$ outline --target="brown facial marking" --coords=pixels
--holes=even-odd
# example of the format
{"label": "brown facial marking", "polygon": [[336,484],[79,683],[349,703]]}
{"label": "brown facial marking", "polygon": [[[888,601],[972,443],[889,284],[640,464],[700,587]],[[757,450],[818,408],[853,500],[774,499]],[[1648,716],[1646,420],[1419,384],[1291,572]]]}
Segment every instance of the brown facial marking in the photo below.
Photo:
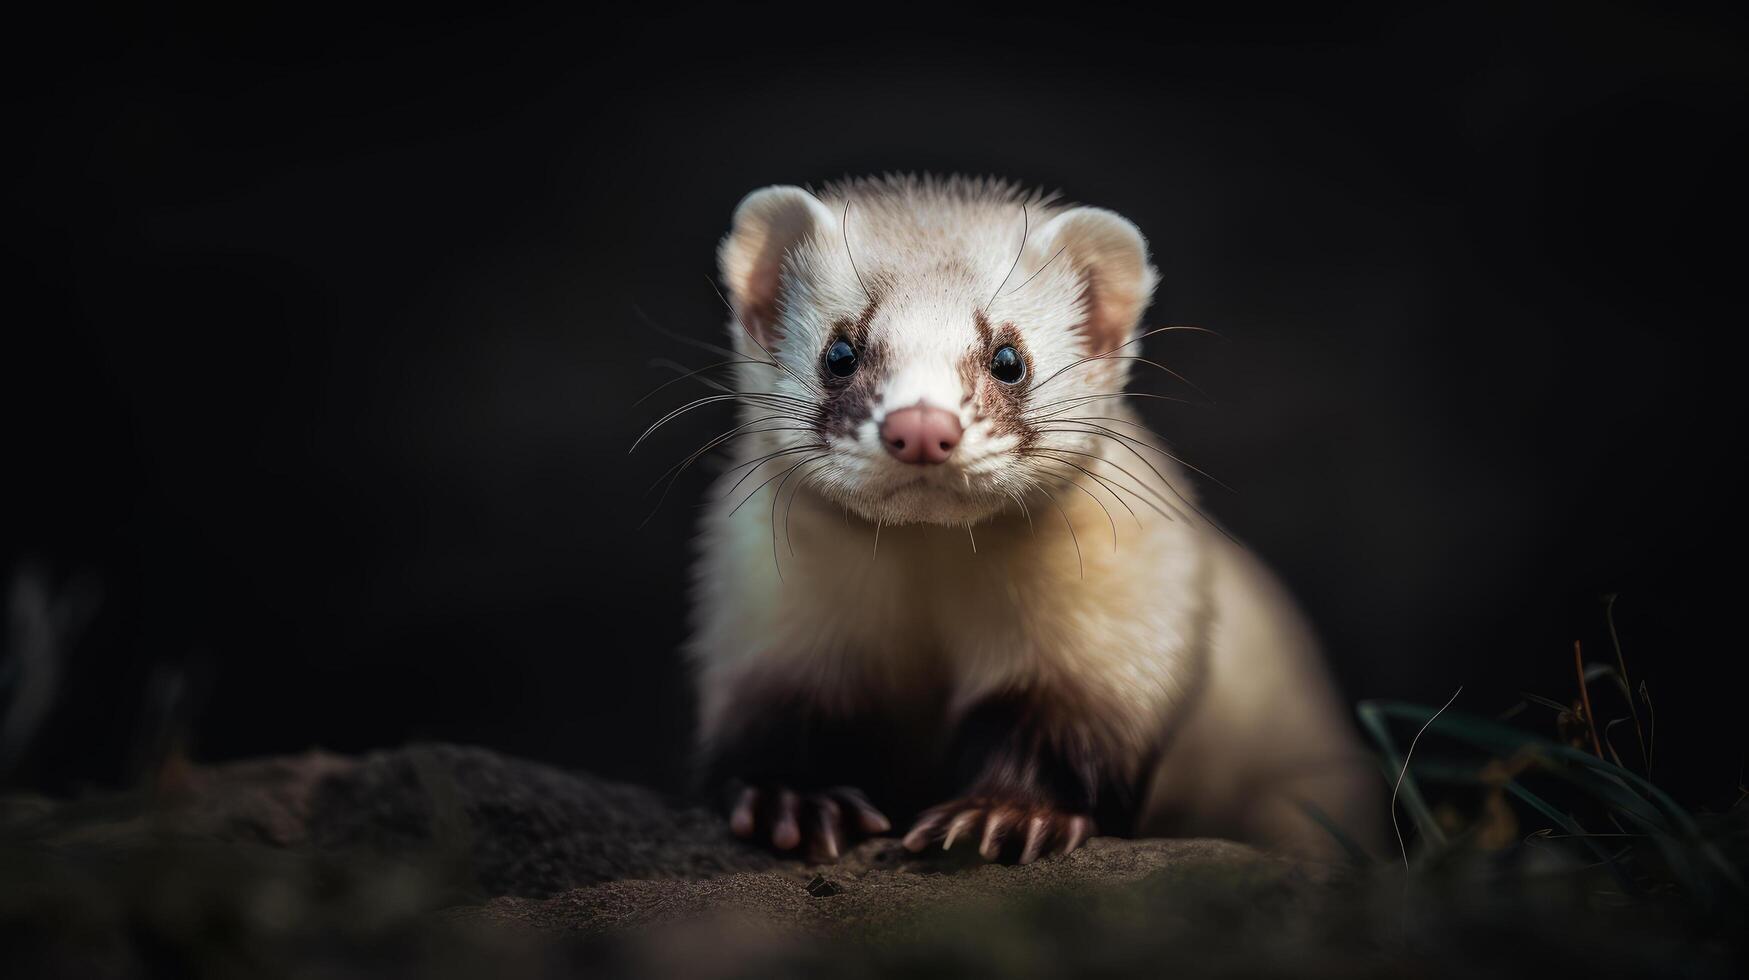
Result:
{"label": "brown facial marking", "polygon": [[987,350],[994,350],[992,343],[994,335],[991,325],[985,312],[981,309],[973,312],[974,325],[979,337],[980,345]]}
{"label": "brown facial marking", "polygon": [[834,322],[832,332],[826,340],[827,346],[841,338],[850,342],[857,352],[858,364],[856,372],[847,378],[837,378],[825,370],[823,349],[819,354],[819,375],[826,393],[817,427],[822,436],[833,434],[849,434],[871,415],[875,399],[876,387],[885,353],[881,346],[870,341],[870,328],[878,307],[878,299],[871,299],[856,318],[843,317]]}
{"label": "brown facial marking", "polygon": [[[1019,330],[1011,321],[993,327],[979,310],[974,315],[974,323],[981,341],[960,361],[961,376],[978,418],[989,421],[992,436],[1013,435],[1019,438],[1024,449],[1036,436],[1022,419],[1026,408],[1026,396],[1034,380],[1031,357]],[[1001,346],[1013,346],[1028,366],[1026,376],[1018,383],[1011,385],[1000,382],[989,373],[990,358]]]}

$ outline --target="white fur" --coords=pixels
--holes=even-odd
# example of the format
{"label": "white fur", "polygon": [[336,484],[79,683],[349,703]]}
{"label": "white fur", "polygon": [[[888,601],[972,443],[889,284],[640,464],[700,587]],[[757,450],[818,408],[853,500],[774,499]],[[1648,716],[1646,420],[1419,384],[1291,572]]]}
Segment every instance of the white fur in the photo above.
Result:
{"label": "white fur", "polygon": [[[818,360],[836,321],[859,316],[875,292],[881,297],[870,330],[890,354],[872,418],[851,434],[809,451],[810,431],[751,431],[733,443],[732,465],[795,449],[762,465],[733,467],[711,494],[696,573],[695,630],[689,649],[700,696],[700,733],[705,742],[730,734],[759,693],[786,688],[824,706],[944,691],[952,718],[987,695],[1017,688],[1044,690],[1076,707],[1081,731],[1137,767],[1170,732],[1143,827],[1156,830],[1222,834],[1309,851],[1329,843],[1295,804],[1309,800],[1364,840],[1374,834],[1374,784],[1304,623],[1264,569],[1199,517],[1182,473],[1117,397],[1058,407],[1064,419],[1116,418],[1093,423],[1136,438],[1132,444],[1098,432],[1050,432],[1050,459],[1018,456],[1014,437],[995,433],[963,386],[959,362],[978,342],[973,312],[1019,327],[1031,358],[1032,406],[1118,390],[1129,378],[1128,360],[1088,361],[1091,320],[1130,338],[1154,283],[1142,239],[1124,219],[1096,209],[1070,209],[995,183],[897,179],[854,183],[815,195],[786,187],[750,195],[721,251],[724,275],[738,313],[752,313],[760,261],[782,239],[774,319],[759,326],[763,348],[732,323],[737,351],[753,361],[774,355],[782,365],[743,364],[735,386],[792,400],[746,403],[740,420],[755,429],[802,426],[796,400],[817,401]],[[966,431],[952,461],[933,467],[906,466],[884,453],[876,429],[885,412],[921,402],[957,412]]]}

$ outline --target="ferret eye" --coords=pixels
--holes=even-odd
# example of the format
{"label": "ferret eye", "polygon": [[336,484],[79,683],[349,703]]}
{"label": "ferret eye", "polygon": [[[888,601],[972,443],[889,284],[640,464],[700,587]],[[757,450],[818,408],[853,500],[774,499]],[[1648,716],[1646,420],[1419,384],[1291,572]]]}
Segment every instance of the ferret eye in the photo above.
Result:
{"label": "ferret eye", "polygon": [[998,380],[1006,384],[1015,384],[1024,378],[1026,371],[1025,361],[1013,346],[1004,345],[995,352],[990,363],[991,374]]}
{"label": "ferret eye", "polygon": [[825,362],[828,372],[837,377],[847,377],[855,372],[858,362],[856,351],[848,341],[840,339],[833,343],[826,353]]}

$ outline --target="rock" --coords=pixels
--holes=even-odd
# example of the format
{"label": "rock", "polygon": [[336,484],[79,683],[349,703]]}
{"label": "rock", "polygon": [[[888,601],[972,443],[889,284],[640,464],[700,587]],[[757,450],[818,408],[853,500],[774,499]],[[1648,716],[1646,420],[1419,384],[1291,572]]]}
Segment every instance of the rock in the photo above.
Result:
{"label": "rock", "polygon": [[467,747],[419,745],[347,760],[320,753],[199,770],[179,806],[184,832],[203,836],[278,843],[330,855],[368,855],[385,866],[408,862],[428,878],[449,879],[453,901],[442,915],[449,923],[502,926],[577,937],[665,934],[685,924],[737,922],[736,928],[774,936],[824,933],[893,934],[931,916],[959,915],[1032,896],[1099,892],[1154,878],[1194,875],[1212,868],[1255,868],[1279,878],[1289,867],[1245,846],[1220,840],[1127,840],[1095,838],[1071,855],[1051,857],[1026,866],[987,864],[967,851],[911,855],[892,836],[864,841],[832,865],[814,866],[735,840],[718,815],[649,790]]}
{"label": "rock", "polygon": [[441,745],[424,745],[365,756],[347,771],[331,774],[315,788],[308,806],[307,832],[310,843],[325,849],[368,848],[384,855],[415,853],[430,847],[464,851],[483,893],[488,896],[548,897],[574,887],[628,879],[693,879],[777,867],[777,858],[734,840],[719,817],[648,790],[475,749]]}
{"label": "rock", "polygon": [[649,905],[705,912],[719,905],[768,896],[771,915],[798,921],[869,918],[882,908],[908,908],[934,895],[988,894],[1075,883],[1127,881],[1191,864],[1268,861],[1251,848],[1221,840],[1095,840],[1073,855],[1020,867],[984,864],[959,854],[912,856],[890,836],[864,842],[833,865],[814,867],[747,844],[729,835],[720,816],[652,791],[471,748],[423,744],[348,760],[320,753],[199,770],[177,807],[176,832],[199,837],[269,842],[333,853],[371,853],[385,860],[441,855],[462,861],[491,917],[556,924],[569,914],[573,928],[600,932],[605,923],[643,921]]}
{"label": "rock", "polygon": [[[1075,853],[1020,866],[985,864],[967,849],[913,856],[889,837],[864,841],[831,866],[784,859],[731,838],[718,815],[658,793],[466,747],[424,745],[348,758],[319,753],[211,767],[185,767],[151,794],[65,802],[16,797],[0,802],[0,975],[234,975],[242,964],[272,964],[276,976],[716,976],[725,977],[965,975],[1396,975],[1461,972],[1502,976],[1544,976],[1551,961],[1580,974],[1649,972],[1681,954],[1688,974],[1727,976],[1738,947],[1720,943],[1712,918],[1685,916],[1675,906],[1599,908],[1590,878],[1406,878],[1393,866],[1351,876],[1304,868],[1227,841],[1095,838]],[[1540,938],[1541,954],[1522,940],[1528,929]]]}

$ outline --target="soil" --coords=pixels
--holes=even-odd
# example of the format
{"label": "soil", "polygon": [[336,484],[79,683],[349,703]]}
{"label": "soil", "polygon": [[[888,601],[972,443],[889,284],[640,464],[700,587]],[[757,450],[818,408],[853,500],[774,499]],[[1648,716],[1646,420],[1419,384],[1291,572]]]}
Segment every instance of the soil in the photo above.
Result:
{"label": "soil", "polygon": [[1227,840],[1095,838],[1075,853],[1021,866],[988,864],[965,852],[912,856],[889,837],[862,842],[833,865],[811,865],[735,841],[717,814],[655,792],[472,748],[428,744],[352,758],[320,753],[169,772],[151,794],[67,802],[14,796],[0,803],[0,974],[11,976],[680,976],[1101,975],[1526,975],[1559,969],[1616,974],[1658,971],[1730,976],[1742,951],[1711,924],[1657,908],[1596,909],[1579,878],[1483,885],[1424,882],[1384,871],[1300,866]]}

